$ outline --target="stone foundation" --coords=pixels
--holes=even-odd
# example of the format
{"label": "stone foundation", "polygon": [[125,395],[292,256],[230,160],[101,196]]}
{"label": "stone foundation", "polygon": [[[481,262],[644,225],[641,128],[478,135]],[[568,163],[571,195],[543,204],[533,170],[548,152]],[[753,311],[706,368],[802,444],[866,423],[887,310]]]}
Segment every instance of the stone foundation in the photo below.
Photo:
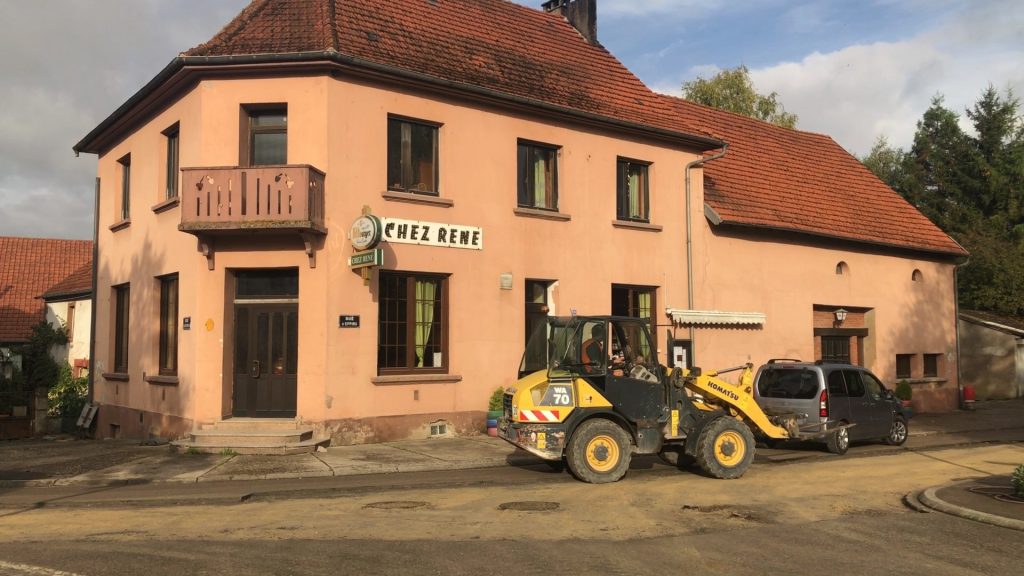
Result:
{"label": "stone foundation", "polygon": [[177,439],[185,436],[194,428],[191,420],[175,416],[150,412],[109,404],[104,404],[100,406],[93,425],[94,437],[98,439],[116,438],[146,440],[155,437],[169,439]]}
{"label": "stone foundation", "polygon": [[330,437],[332,445],[368,444],[411,439],[423,439],[431,437],[431,424],[446,423],[447,436],[464,436],[485,433],[486,421],[486,412],[482,411],[469,412],[387,416],[359,419],[347,419],[310,423],[314,428],[314,437],[321,438]]}

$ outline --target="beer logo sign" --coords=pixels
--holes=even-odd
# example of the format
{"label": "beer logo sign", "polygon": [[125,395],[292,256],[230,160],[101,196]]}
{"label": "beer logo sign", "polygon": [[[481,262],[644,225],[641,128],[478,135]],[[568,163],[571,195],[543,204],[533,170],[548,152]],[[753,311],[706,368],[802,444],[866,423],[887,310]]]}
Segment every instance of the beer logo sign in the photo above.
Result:
{"label": "beer logo sign", "polygon": [[382,227],[380,219],[372,215],[363,215],[356,219],[352,225],[349,234],[349,238],[353,247],[359,251],[370,249],[375,246],[380,242],[382,233]]}

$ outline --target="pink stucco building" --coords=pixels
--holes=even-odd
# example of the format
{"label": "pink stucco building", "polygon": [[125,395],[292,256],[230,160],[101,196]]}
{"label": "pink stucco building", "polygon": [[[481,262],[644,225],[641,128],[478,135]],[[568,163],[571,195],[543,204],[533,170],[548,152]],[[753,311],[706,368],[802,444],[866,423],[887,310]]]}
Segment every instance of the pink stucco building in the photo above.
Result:
{"label": "pink stucco building", "polygon": [[513,383],[528,334],[546,314],[620,314],[650,318],[663,364],[682,360],[713,368],[776,357],[845,359],[865,365],[889,383],[908,354],[937,372],[917,375],[919,409],[952,409],[957,395],[954,266],[966,252],[826,136],[784,129],[653,93],[595,41],[595,1],[556,0],[537,10],[500,0],[256,0],[208,42],[185,52],[77,144],[76,151],[98,154],[99,242],[94,400],[101,404],[98,434],[181,436],[199,426],[241,418],[296,420],[338,443],[370,442],[437,432],[439,423],[456,432],[479,430],[490,392]]}

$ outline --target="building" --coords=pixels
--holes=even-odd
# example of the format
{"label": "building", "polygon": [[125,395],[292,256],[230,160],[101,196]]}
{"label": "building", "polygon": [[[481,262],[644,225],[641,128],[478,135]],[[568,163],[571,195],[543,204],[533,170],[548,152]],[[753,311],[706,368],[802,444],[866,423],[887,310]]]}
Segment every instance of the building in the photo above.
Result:
{"label": "building", "polygon": [[[1024,319],[1017,317],[1009,317],[989,312],[962,310],[959,315],[963,385],[973,387],[977,400],[990,400],[1011,399],[1024,397]],[[925,369],[924,377],[930,376]]]}
{"label": "building", "polygon": [[66,346],[54,351],[55,359],[59,362],[70,364],[73,377],[84,377],[88,372],[89,366],[91,335],[91,313],[93,288],[92,283],[92,257],[89,261],[64,279],[51,287],[41,297],[46,307],[45,318],[52,326],[64,328],[68,341]]}
{"label": "building", "polygon": [[[192,428],[230,418],[296,418],[338,443],[370,442],[447,430],[479,430],[490,392],[513,383],[527,337],[546,315],[617,314],[649,318],[661,359],[719,367],[783,356],[845,358],[867,365],[892,382],[896,355],[913,349],[941,355],[944,382],[933,395],[938,407],[956,392],[954,268],[964,251],[827,137],[782,129],[653,93],[596,41],[596,1],[554,0],[538,11],[502,0],[365,0],[358,2],[256,0],[208,42],[183,53],[74,147],[98,155],[99,222],[95,397],[101,435],[183,435]],[[931,323],[929,332],[905,327],[910,320]]]}

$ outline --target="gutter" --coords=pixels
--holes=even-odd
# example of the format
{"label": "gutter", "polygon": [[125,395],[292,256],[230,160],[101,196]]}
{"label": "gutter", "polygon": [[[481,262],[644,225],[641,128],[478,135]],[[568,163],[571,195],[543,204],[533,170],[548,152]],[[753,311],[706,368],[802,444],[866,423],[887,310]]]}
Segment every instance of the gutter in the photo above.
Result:
{"label": "gutter", "polygon": [[151,80],[73,147],[75,153],[99,153],[104,147],[105,135],[113,129],[137,107],[177,74],[190,68],[209,68],[212,73],[225,66],[252,66],[282,64],[308,64],[328,62],[340,66],[352,68],[354,72],[370,76],[381,76],[410,80],[439,88],[443,91],[480,96],[491,102],[522,107],[534,112],[541,111],[571,118],[586,123],[638,132],[679,143],[705,151],[724,147],[725,143],[717,139],[630,122],[477,86],[444,79],[426,74],[375,62],[329,50],[325,51],[233,56],[178,56]]}
{"label": "gutter", "polygon": [[[692,250],[692,198],[691,169],[701,167],[708,162],[721,158],[727,153],[728,143],[722,141],[721,152],[689,162],[684,168],[685,178],[685,202],[686,240],[685,244],[688,292],[688,298],[687,302],[689,311],[694,309],[693,255]],[[695,327],[691,324],[688,329],[688,336],[690,343],[691,358],[689,359],[691,367],[695,365],[696,347],[694,342],[695,336]]]}

